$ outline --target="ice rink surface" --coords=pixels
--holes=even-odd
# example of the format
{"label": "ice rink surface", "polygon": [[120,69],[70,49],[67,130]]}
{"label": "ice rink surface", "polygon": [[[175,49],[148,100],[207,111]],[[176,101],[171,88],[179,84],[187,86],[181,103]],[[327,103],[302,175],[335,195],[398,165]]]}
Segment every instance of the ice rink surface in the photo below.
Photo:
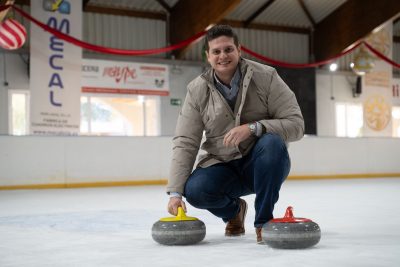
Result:
{"label": "ice rink surface", "polygon": [[197,245],[173,247],[163,246],[154,242],[151,237],[151,227],[159,218],[169,216],[166,211],[167,197],[162,186],[121,187],[69,189],[0,191],[0,266],[41,266],[80,266],[84,267],[99,266],[246,266],[322,266],[326,267],[353,266],[400,266],[400,178],[376,179],[285,181],[274,213],[275,217],[282,217],[287,206],[293,205],[295,216],[309,218],[318,223],[322,232],[321,241],[313,248],[302,250],[279,250],[256,244],[253,226],[254,211],[253,206],[254,196],[244,197],[250,206],[246,221],[246,236],[231,238],[224,237],[224,224],[206,211],[198,210],[188,206],[188,215],[198,217],[206,224],[207,232],[205,239]]}

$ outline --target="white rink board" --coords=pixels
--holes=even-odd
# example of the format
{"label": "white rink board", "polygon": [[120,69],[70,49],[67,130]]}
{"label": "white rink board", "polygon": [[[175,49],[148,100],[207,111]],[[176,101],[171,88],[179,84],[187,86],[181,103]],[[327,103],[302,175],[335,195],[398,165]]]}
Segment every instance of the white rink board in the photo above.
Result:
{"label": "white rink board", "polygon": [[[99,182],[134,181],[167,179],[169,174],[169,167],[172,151],[172,137],[168,136],[164,137],[57,137],[23,136],[19,137],[7,136],[0,136],[0,186],[17,185],[94,183]],[[328,175],[349,174],[400,173],[400,139],[392,138],[340,138],[306,137],[298,142],[290,143],[289,150],[292,161],[292,167],[290,175]]]}

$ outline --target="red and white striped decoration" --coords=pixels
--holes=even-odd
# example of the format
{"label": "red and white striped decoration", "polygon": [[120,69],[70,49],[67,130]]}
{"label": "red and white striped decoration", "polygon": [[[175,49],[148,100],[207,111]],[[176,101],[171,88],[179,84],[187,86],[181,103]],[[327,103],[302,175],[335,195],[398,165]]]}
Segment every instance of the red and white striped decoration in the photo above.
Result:
{"label": "red and white striped decoration", "polygon": [[13,19],[7,19],[0,24],[0,46],[5,49],[10,50],[14,50],[19,48],[25,43],[27,34],[24,26],[22,25],[17,21]]}

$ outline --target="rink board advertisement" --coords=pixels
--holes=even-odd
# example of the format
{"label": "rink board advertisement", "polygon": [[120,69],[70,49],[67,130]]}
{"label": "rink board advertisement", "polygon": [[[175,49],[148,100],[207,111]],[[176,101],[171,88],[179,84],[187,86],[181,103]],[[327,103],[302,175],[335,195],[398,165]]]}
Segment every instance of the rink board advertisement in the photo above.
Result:
{"label": "rink board advertisement", "polygon": [[88,93],[123,94],[157,95],[164,96],[169,96],[169,69],[168,65],[158,64],[139,63],[112,61],[108,61],[92,59],[82,59],[82,92]]}
{"label": "rink board advertisement", "polygon": [[[82,51],[80,47],[70,44],[52,35],[31,23],[30,46],[30,76],[31,108],[30,112],[31,118],[31,134],[70,135],[75,135],[79,133],[80,125],[80,106]],[[31,15],[49,26],[78,39],[82,39],[82,0],[59,1],[47,0],[31,0]]]}

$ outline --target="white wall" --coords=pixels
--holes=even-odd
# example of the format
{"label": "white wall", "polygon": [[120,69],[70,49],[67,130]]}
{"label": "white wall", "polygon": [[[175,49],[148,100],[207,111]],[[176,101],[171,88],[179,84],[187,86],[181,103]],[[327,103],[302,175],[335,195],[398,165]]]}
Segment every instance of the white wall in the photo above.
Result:
{"label": "white wall", "polygon": [[355,75],[349,72],[341,72],[333,74],[331,73],[333,72],[319,71],[316,76],[317,122],[317,130],[318,136],[336,136],[335,119],[335,102],[354,102],[356,103],[361,101],[359,97],[353,97],[352,86],[355,86]]}
{"label": "white wall", "polygon": [[161,135],[174,135],[176,123],[181,106],[174,106],[170,105],[170,99],[172,98],[181,99],[182,104],[184,100],[186,95],[186,87],[189,82],[202,73],[204,67],[198,66],[176,66],[170,65],[170,93],[169,97],[161,97]]}
{"label": "white wall", "polygon": [[[56,184],[69,184],[84,183],[149,180],[167,179],[172,152],[172,137],[51,137],[29,136],[18,137],[8,136],[0,136],[0,186],[21,185]],[[384,138],[359,138],[355,139],[343,138],[304,137],[301,141],[290,144],[289,149],[292,161],[291,175],[326,175],[349,174],[400,173],[400,139]]]}

